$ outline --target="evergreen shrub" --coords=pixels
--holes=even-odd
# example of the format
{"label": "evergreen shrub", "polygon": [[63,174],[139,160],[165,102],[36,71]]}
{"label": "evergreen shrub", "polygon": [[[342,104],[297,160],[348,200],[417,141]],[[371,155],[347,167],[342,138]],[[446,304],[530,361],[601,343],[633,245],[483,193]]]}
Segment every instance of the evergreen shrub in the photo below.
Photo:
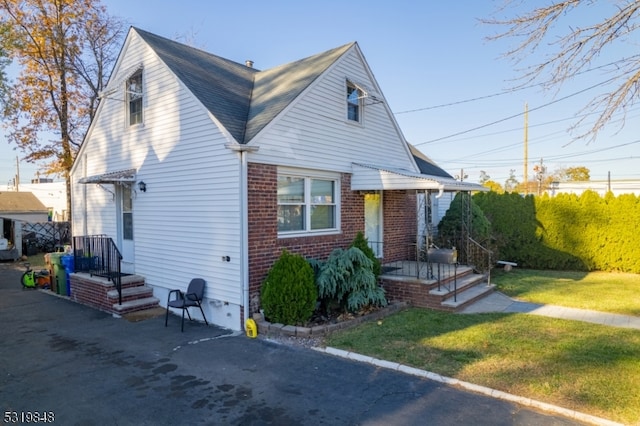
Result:
{"label": "evergreen shrub", "polygon": [[490,222],[492,239],[500,260],[516,261],[520,267],[535,269],[620,271],[640,274],[640,246],[637,235],[640,228],[640,197],[633,194],[614,195],[609,193],[603,197],[593,191],[586,191],[580,195],[565,194],[534,196],[525,196],[515,193],[500,194],[492,192],[474,194],[473,198]]}
{"label": "evergreen shrub", "polygon": [[261,305],[266,318],[271,322],[292,325],[303,325],[309,321],[316,307],[318,296],[317,288],[314,282],[314,273],[312,267],[301,255],[291,254],[284,249],[281,255],[271,268],[262,287],[261,300]]}
{"label": "evergreen shrub", "polygon": [[316,283],[318,287],[318,294],[326,308],[334,302],[347,311],[355,312],[366,306],[386,306],[387,302],[384,293],[384,289],[379,286],[373,270],[373,262],[358,247],[351,247],[346,250],[340,248],[333,250],[328,259],[317,266]]}
{"label": "evergreen shrub", "polygon": [[363,232],[359,231],[350,246],[351,247],[356,247],[362,251],[372,262],[372,266],[374,274],[376,279],[380,276],[382,267],[380,260],[376,256],[374,252],[370,246],[369,247],[368,241],[364,236]]}

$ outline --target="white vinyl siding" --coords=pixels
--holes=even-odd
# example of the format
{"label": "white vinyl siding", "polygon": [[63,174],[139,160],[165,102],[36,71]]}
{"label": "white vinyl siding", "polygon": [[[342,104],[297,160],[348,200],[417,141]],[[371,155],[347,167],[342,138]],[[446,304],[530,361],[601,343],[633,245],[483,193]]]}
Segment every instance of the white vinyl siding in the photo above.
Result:
{"label": "white vinyl siding", "polygon": [[305,92],[252,142],[260,147],[259,151],[251,155],[250,159],[255,162],[323,170],[350,172],[353,162],[387,165],[411,170],[415,166],[402,136],[387,106],[382,102],[369,104],[363,100],[367,119],[357,125],[347,119],[346,91],[346,80],[359,81],[371,87],[375,86],[357,50],[353,49],[344,56],[325,74]]}
{"label": "white vinyl siding", "polygon": [[[240,277],[240,168],[238,155],[224,147],[230,141],[217,127],[208,112],[159,60],[134,33],[118,68],[124,73],[144,63],[144,122],[135,126],[128,126],[127,108],[123,108],[122,90],[101,101],[101,109],[81,152],[87,160],[86,175],[90,176],[116,170],[137,169],[137,181],[144,180],[148,191],[142,192],[134,184],[133,207],[135,254],[135,272],[144,276],[148,285],[168,289],[185,288],[191,278],[202,277],[207,283],[205,298],[238,305],[242,304]],[[87,230],[89,234],[106,234],[116,239],[116,212],[112,185],[83,185],[75,183],[74,219],[84,216],[81,197],[86,190],[87,200]],[[74,170],[74,181],[81,179],[83,168],[78,165]],[[74,227],[74,235],[83,235],[82,224]],[[126,79],[126,75],[114,75],[113,81]],[[230,257],[229,263],[220,259]]]}

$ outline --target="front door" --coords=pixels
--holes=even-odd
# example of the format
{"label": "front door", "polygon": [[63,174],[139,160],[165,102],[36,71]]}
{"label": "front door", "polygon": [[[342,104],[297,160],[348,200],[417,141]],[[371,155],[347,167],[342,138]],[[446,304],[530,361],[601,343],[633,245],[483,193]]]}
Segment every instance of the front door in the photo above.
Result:
{"label": "front door", "polygon": [[133,212],[133,205],[131,184],[123,184],[121,185],[116,185],[116,200],[118,213],[117,245],[123,257],[121,267],[123,273],[134,273],[134,247]]}
{"label": "front door", "polygon": [[377,258],[382,258],[383,254],[383,238],[382,215],[382,194],[379,192],[365,194],[365,236]]}

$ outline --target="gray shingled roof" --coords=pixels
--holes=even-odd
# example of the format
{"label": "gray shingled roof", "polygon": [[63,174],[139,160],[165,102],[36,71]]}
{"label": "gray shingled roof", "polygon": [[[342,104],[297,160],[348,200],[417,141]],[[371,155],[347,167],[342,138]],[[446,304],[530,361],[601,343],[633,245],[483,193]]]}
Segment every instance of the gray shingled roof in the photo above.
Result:
{"label": "gray shingled roof", "polygon": [[334,49],[303,59],[260,72],[255,77],[255,83],[248,120],[245,140],[249,141],[266,125],[289,104],[322,73],[328,68],[355,43],[350,43]]}
{"label": "gray shingled roof", "polygon": [[317,55],[263,71],[258,70],[182,44],[139,29],[133,28],[157,54],[160,58],[185,85],[222,124],[239,143],[247,143],[301,93],[308,86],[355,43],[350,43]]}
{"label": "gray shingled roof", "polygon": [[203,51],[156,35],[136,28],[135,30],[187,87],[224,126],[236,140],[243,141],[250,104],[254,76],[258,71],[240,64]]}
{"label": "gray shingled roof", "polygon": [[38,213],[47,212],[47,208],[32,192],[0,192],[0,213],[4,212],[7,213]]}
{"label": "gray shingled roof", "polygon": [[438,166],[428,157],[420,151],[414,146],[410,144],[408,144],[415,161],[421,173],[423,174],[440,177],[453,178],[450,174]]}

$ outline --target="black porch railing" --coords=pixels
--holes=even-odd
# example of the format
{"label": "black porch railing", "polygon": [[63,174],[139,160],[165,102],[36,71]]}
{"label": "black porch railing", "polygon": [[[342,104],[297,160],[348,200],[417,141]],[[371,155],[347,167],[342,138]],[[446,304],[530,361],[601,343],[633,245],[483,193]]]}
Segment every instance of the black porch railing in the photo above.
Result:
{"label": "black porch railing", "polygon": [[493,260],[492,258],[493,252],[489,249],[483,246],[478,242],[472,238],[468,238],[467,255],[467,259],[468,264],[472,265],[476,271],[487,275],[487,284],[491,285],[491,270],[493,266]]}
{"label": "black porch railing", "polygon": [[97,235],[93,236],[83,236],[73,237],[74,267],[76,272],[86,272],[93,276],[97,276],[104,277],[113,282],[118,292],[119,304],[122,304],[121,265],[122,256],[114,242],[110,237],[103,235]]}

